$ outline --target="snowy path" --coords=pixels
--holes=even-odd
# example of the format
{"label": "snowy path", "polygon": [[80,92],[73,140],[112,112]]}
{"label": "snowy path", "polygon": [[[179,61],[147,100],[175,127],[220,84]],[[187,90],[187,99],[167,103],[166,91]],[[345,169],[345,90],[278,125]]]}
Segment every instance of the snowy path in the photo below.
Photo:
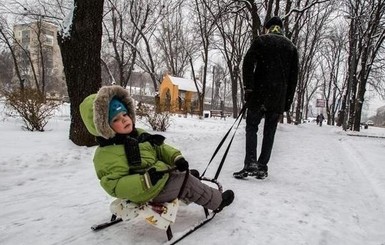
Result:
{"label": "snowy path", "polygon": [[[373,144],[369,147],[374,153],[383,152],[384,139],[366,139],[336,134],[336,129],[327,126],[305,125],[296,126],[280,125],[277,135],[273,154],[270,165],[269,178],[263,181],[251,179],[241,181],[231,178],[231,173],[242,168],[243,152],[244,137],[242,128],[237,136],[234,148],[229,156],[220,179],[225,187],[235,189],[237,197],[232,208],[226,211],[227,217],[218,216],[216,220],[217,225],[213,225],[190,238],[185,244],[193,244],[196,239],[207,237],[211,244],[221,244],[213,242],[216,236],[225,237],[228,244],[255,244],[256,240],[260,244],[373,244],[385,244],[385,234],[383,230],[385,214],[384,190],[385,178],[384,168],[382,164],[384,158],[371,162],[373,158],[367,150],[367,146],[362,144]],[[227,228],[218,230],[218,226]]]}
{"label": "snowy path", "polygon": [[[244,122],[238,131],[219,179],[225,189],[231,188],[237,193],[234,203],[201,229],[184,240],[180,244],[200,244],[285,245],[385,245],[385,158],[384,153],[385,139],[348,136],[338,128],[310,124],[298,125],[279,125],[269,169],[269,177],[264,181],[253,179],[237,180],[232,177],[232,172],[239,170],[243,165],[244,147]],[[117,225],[96,233],[90,230],[91,225],[109,219],[108,205],[112,199],[101,190],[95,176],[92,164],[93,148],[77,147],[68,141],[68,122],[57,120],[50,125],[56,129],[42,134],[23,132],[12,123],[2,122],[0,130],[3,140],[0,145],[0,244],[50,244],[101,244],[105,245],[134,244],[163,244],[166,240],[166,233],[150,226],[140,219]],[[210,119],[205,120],[176,118],[172,127],[166,132],[167,142],[179,147],[192,167],[203,171],[220,139],[233,122]],[[195,205],[180,208],[173,230],[176,235],[205,216],[201,208]],[[214,163],[205,176],[213,177],[220,155]]]}
{"label": "snowy path", "polygon": [[[271,181],[276,180],[277,184],[276,188],[287,190],[288,194],[282,204],[291,204],[292,209],[282,211],[282,215],[287,218],[282,220],[284,226],[290,229],[284,234],[279,234],[282,243],[291,244],[370,244],[371,240],[376,241],[380,238],[384,239],[383,227],[385,214],[384,210],[385,204],[384,199],[378,196],[380,192],[376,191],[384,181],[384,171],[375,180],[368,173],[378,170],[375,167],[383,167],[380,160],[375,164],[370,162],[371,156],[367,160],[368,152],[364,152],[368,147],[361,144],[373,144],[377,151],[382,151],[378,145],[381,140],[365,140],[355,137],[349,137],[338,135],[328,127],[312,127],[308,125],[303,125],[301,131],[296,128],[288,128],[297,140],[285,143],[291,137],[282,137],[284,132],[277,136],[276,149],[271,166]],[[272,240],[276,240],[277,233],[271,233]],[[274,159],[288,159],[280,161],[273,165]],[[297,227],[299,231],[293,231],[291,227]],[[290,185],[296,185],[292,189]],[[279,151],[284,151],[281,155]],[[286,195],[279,192],[282,196]],[[267,240],[266,244],[271,242]],[[288,215],[292,212],[292,216]]]}

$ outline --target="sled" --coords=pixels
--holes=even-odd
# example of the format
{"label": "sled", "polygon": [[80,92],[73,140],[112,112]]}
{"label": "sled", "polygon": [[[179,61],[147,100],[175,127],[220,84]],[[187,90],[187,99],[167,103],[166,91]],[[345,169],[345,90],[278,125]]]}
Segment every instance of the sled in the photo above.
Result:
{"label": "sled", "polygon": [[[210,212],[206,209],[204,209],[206,218],[190,228],[180,237],[176,241],[172,242],[173,234],[171,230],[171,224],[175,223],[176,217],[180,205],[186,206],[190,203],[177,198],[170,202],[160,203],[149,202],[142,204],[133,203],[125,199],[119,199],[117,198],[110,203],[110,210],[112,214],[110,221],[94,225],[90,228],[94,231],[98,231],[123,221],[127,222],[138,217],[144,219],[149,224],[155,227],[166,231],[167,238],[171,245],[179,241],[186,236],[199,228],[208,222],[215,216],[215,212]],[[209,179],[205,177],[201,177],[200,180],[208,181],[216,184],[220,192],[222,192],[222,187],[220,183],[215,180]]]}

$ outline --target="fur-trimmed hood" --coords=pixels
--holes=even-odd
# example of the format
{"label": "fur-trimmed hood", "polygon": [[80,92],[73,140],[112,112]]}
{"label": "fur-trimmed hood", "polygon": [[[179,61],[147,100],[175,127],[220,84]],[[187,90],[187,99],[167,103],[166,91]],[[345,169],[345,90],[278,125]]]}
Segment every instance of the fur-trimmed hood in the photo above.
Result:
{"label": "fur-trimmed hood", "polygon": [[95,136],[101,136],[106,139],[113,138],[116,134],[112,129],[109,124],[108,116],[109,110],[109,104],[112,98],[116,98],[122,101],[125,105],[128,111],[127,112],[135,125],[135,108],[134,103],[127,90],[117,85],[110,86],[104,86],[99,90],[97,94],[93,94],[85,98],[80,105],[80,111],[82,119],[87,128],[88,131]]}

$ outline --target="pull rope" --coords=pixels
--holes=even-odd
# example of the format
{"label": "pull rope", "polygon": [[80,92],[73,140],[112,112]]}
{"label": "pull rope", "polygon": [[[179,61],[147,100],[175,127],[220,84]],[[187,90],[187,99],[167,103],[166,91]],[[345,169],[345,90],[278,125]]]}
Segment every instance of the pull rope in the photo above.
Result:
{"label": "pull rope", "polygon": [[[219,189],[222,193],[222,187],[217,180],[222,168],[233,140],[236,132],[244,115],[246,111],[246,106],[244,105],[235,121],[231,127],[221,141],[217,147],[207,166],[202,174],[199,178],[202,180],[206,180],[217,184]],[[221,147],[238,120],[238,123],[233,134],[219,165],[216,173],[214,179],[209,179],[204,176],[209,166]],[[170,244],[173,245],[177,243],[205,224],[212,220],[216,214],[214,211],[211,217],[209,217],[209,212],[207,208],[204,208],[206,219],[178,239]],[[188,169],[186,172],[184,180],[178,195],[178,199],[180,197],[185,187],[188,177]],[[171,240],[173,236],[170,225],[168,227],[166,232],[167,234],[168,240]]]}
{"label": "pull rope", "polygon": [[246,105],[244,105],[241,110],[238,116],[231,127],[230,128],[220,142],[213,154],[210,160],[202,174],[201,177],[202,178],[205,174],[208,168],[217,154],[220,149],[228,136],[235,125],[236,125],[236,124],[238,120],[238,123],[233,134],[231,139],[222,158],[215,175],[214,179],[217,179],[220,173],[226,158],[229,150],[234,138],[235,134],[246,111]]}

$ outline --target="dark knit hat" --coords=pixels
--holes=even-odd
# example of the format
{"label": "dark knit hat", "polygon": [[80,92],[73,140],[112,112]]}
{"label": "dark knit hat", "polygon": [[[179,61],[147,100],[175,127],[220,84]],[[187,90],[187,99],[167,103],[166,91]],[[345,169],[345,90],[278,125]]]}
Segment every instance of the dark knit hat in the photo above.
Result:
{"label": "dark knit hat", "polygon": [[112,119],[120,113],[123,112],[127,113],[127,110],[125,106],[119,99],[115,98],[114,98],[110,101],[109,106],[109,113],[108,117],[109,119],[109,123],[111,123]]}
{"label": "dark knit hat", "polygon": [[273,17],[266,22],[264,26],[267,30],[268,29],[272,26],[277,25],[282,28],[283,28],[283,24],[281,18],[277,16],[275,16]]}

